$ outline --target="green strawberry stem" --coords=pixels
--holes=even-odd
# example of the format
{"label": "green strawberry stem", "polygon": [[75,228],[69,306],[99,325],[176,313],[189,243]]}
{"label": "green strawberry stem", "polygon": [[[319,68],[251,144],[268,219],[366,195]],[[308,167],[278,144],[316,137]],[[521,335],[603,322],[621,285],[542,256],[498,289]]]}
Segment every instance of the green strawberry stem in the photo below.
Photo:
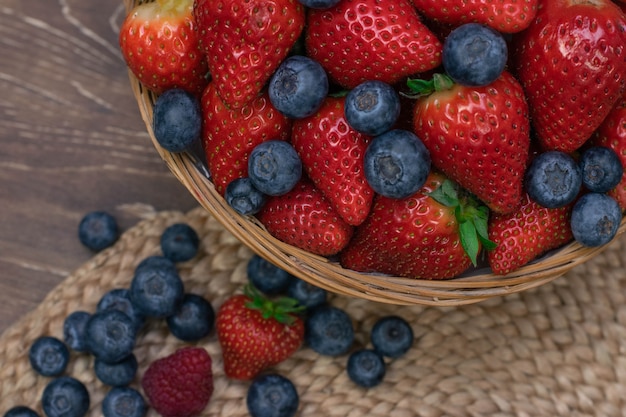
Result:
{"label": "green strawberry stem", "polygon": [[455,209],[455,216],[459,224],[459,233],[462,246],[474,265],[477,266],[477,259],[481,246],[488,250],[494,249],[497,245],[488,238],[488,223],[489,209],[484,205],[480,204],[474,196],[464,190],[460,191],[458,185],[450,180],[445,180],[440,187],[430,193],[429,196],[444,205]]}
{"label": "green strawberry stem", "polygon": [[446,91],[450,89],[454,86],[454,82],[448,75],[440,73],[435,73],[432,78],[427,80],[421,79],[407,79],[407,86],[411,92],[402,94],[407,97],[412,98],[418,98],[430,95],[435,92]]}
{"label": "green strawberry stem", "polygon": [[271,300],[266,297],[257,289],[252,284],[248,284],[244,289],[244,294],[251,299],[245,306],[251,309],[255,309],[261,311],[263,319],[268,319],[272,318],[282,324],[291,325],[296,319],[295,314],[305,311],[305,307],[299,304],[297,300],[287,297],[280,297],[275,300]]}

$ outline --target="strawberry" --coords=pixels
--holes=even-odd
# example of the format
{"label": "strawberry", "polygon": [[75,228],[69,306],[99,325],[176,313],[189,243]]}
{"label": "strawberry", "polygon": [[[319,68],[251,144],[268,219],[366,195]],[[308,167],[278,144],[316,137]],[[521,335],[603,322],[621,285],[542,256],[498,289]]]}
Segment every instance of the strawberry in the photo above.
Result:
{"label": "strawberry", "polygon": [[530,145],[528,109],[521,86],[511,74],[505,71],[495,82],[483,87],[468,87],[453,83],[445,76],[435,76],[431,81],[414,80],[410,82],[411,87],[425,96],[418,99],[414,108],[414,131],[421,139],[430,152],[433,165],[478,197],[494,212],[507,213],[515,211],[520,205],[523,188],[523,177],[527,165]]}
{"label": "strawberry", "polygon": [[523,86],[530,108],[530,116],[541,146],[546,150],[559,150],[569,153],[579,148],[599,126],[618,100],[626,84],[626,19],[619,7],[609,0],[578,1],[574,0],[542,0],[536,17],[529,28],[515,36],[513,51],[516,72]]}
{"label": "strawberry", "polygon": [[[616,104],[600,126],[594,133],[590,142],[591,145],[604,146],[613,149],[619,157],[623,166],[626,166],[626,93]],[[619,184],[607,193],[615,198],[618,202],[623,211],[626,211],[626,173],[625,171]]]}
{"label": "strawberry", "polygon": [[309,10],[305,42],[307,54],[323,66],[334,81],[346,88],[354,88],[363,81],[375,79],[393,84],[409,75],[424,72],[439,66],[441,59],[442,44],[432,32],[421,21],[415,9],[408,0],[342,0],[333,8],[322,10]]}
{"label": "strawberry", "polygon": [[233,295],[224,302],[219,309],[216,316],[216,328],[218,340],[222,350],[224,370],[227,377],[240,380],[250,380],[262,371],[287,359],[299,349],[304,339],[304,323],[297,313],[304,309],[293,299],[285,297],[273,301],[264,298],[258,290],[251,286],[247,286],[244,294]]}
{"label": "strawberry", "polygon": [[142,378],[141,384],[152,408],[163,417],[193,417],[201,414],[210,400],[214,389],[211,357],[204,348],[188,346],[181,348],[169,355],[153,362],[149,365]]}
{"label": "strawberry", "polygon": [[205,90],[201,98],[203,113],[203,144],[208,168],[217,191],[224,196],[227,185],[234,179],[246,177],[248,173],[248,159],[251,151],[260,143],[273,139],[288,140],[291,130],[291,122],[272,105],[266,92],[245,106],[237,110],[228,108],[217,93],[213,80]]}
{"label": "strawberry", "polygon": [[303,176],[299,183],[289,192],[281,196],[269,198],[257,216],[260,221],[271,235],[286,243],[312,253],[324,256],[334,255],[340,251],[348,244],[353,232],[353,227],[343,221],[323,195],[308,178]]}
{"label": "strawberry", "polygon": [[119,31],[119,43],[122,54],[130,70],[142,84],[157,94],[172,88],[181,88],[193,94],[200,95],[207,83],[208,66],[204,55],[199,48],[199,39],[194,19],[192,15],[193,0],[157,0],[153,2],[145,2],[135,6],[125,18]]}
{"label": "strawberry", "polygon": [[343,267],[362,272],[375,272],[420,279],[446,279],[455,277],[469,268],[472,264],[477,264],[477,257],[483,247],[492,248],[492,243],[487,238],[487,224],[488,210],[469,195],[462,195],[456,186],[441,173],[431,172],[424,187],[412,196],[404,199],[395,199],[376,195],[370,216],[356,230],[350,245],[340,255],[340,261]]}
{"label": "strawberry", "polygon": [[487,258],[493,272],[499,275],[505,275],[514,271],[550,250],[557,248],[571,241],[573,237],[570,226],[571,204],[563,207],[552,209],[543,207],[530,199],[525,192],[519,210],[508,214],[493,214],[489,220],[489,239],[497,244],[496,248],[488,252]]}
{"label": "strawberry", "polygon": [[211,0],[195,0],[194,15],[199,29],[201,47],[208,59],[208,64],[219,94],[228,106],[234,109],[241,108],[255,98],[260,92],[265,84],[299,38],[305,23],[305,9],[297,0],[231,0],[226,2]]}
{"label": "strawberry", "polygon": [[372,203],[374,192],[365,179],[363,168],[363,158],[370,138],[356,131],[349,126],[344,115],[345,98],[328,97],[315,114],[307,118],[294,121],[291,140],[302,161],[305,170],[309,177],[347,224],[358,225],[366,218]]}
{"label": "strawberry", "polygon": [[440,0],[410,0],[422,15],[439,23],[448,24],[456,26],[471,22],[484,24],[504,33],[514,33],[522,31],[530,25],[537,11],[538,0],[503,0],[486,2],[482,0],[466,0],[446,1],[444,5]]}

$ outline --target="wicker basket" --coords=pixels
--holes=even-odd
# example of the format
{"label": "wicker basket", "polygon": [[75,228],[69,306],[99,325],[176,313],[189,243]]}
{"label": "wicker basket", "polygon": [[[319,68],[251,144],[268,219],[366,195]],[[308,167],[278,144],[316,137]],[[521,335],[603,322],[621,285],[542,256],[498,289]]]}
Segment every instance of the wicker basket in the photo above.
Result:
{"label": "wicker basket", "polygon": [[[221,222],[227,230],[256,253],[292,274],[320,287],[336,293],[385,303],[403,305],[419,304],[423,305],[450,306],[474,303],[493,297],[515,293],[545,284],[562,275],[575,266],[593,257],[606,247],[588,248],[574,242],[550,253],[505,276],[495,275],[487,268],[475,270],[450,280],[435,280],[413,279],[375,274],[365,274],[343,268],[337,263],[286,244],[271,236],[254,217],[243,217],[230,208],[222,196],[217,192],[200,160],[190,153],[171,153],[160,147],[154,136],[152,128],[152,111],[156,96],[146,88],[130,73],[130,83],[149,134],[156,149],[171,171],[205,209]],[[137,4],[146,2],[146,0],[124,0],[127,10]],[[618,231],[619,236],[626,230],[626,220],[623,220]]]}

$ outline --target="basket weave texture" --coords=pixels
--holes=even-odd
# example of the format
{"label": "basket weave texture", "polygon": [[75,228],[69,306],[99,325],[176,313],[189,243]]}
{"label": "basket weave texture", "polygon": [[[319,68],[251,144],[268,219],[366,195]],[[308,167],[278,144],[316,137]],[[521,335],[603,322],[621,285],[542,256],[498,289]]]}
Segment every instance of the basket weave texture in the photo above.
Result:
{"label": "basket weave texture", "polygon": [[[546,416],[626,416],[626,350],[626,261],[622,255],[626,242],[622,237],[601,254],[555,281],[539,288],[458,307],[400,306],[333,294],[328,302],[343,309],[353,318],[356,338],[354,348],[371,346],[368,335],[377,318],[392,314],[406,318],[412,325],[416,338],[413,348],[403,357],[388,362],[387,373],[382,384],[370,389],[359,388],[348,379],[345,369],[347,356],[322,357],[304,345],[295,355],[272,370],[292,379],[300,395],[299,417],[335,417]],[[110,289],[129,286],[136,265],[147,256],[160,254],[159,237],[166,227],[176,222],[188,222],[201,236],[200,252],[194,259],[178,265],[186,290],[207,297],[216,310],[228,295],[239,290],[246,281],[246,264],[252,253],[205,210],[199,207],[188,213],[164,212],[152,216],[124,233],[118,242],[79,268],[48,295],[39,306],[0,335],[0,415],[14,405],[29,405],[42,415],[40,396],[49,378],[35,375],[28,362],[28,348],[34,339],[42,335],[62,336],[62,322],[67,315],[76,310],[93,311],[100,297]],[[226,379],[222,370],[221,351],[214,333],[195,344],[207,349],[213,359],[215,392],[202,416],[248,417],[244,399],[249,383]],[[163,320],[151,320],[140,334],[134,351],[139,363],[138,378],[130,385],[140,389],[138,381],[149,363],[187,345],[171,336]],[[89,355],[73,353],[67,373],[85,383],[91,395],[90,417],[101,416],[101,402],[109,388],[97,380],[93,371],[93,360]],[[150,408],[147,417],[158,415]]]}
{"label": "basket weave texture", "polygon": [[[141,84],[133,75],[129,72],[131,87],[149,134],[157,151],[176,178],[184,185],[200,204],[221,222],[225,228],[256,253],[294,275],[332,292],[380,302],[402,305],[416,304],[445,306],[475,303],[489,298],[518,292],[543,285],[562,275],[574,267],[592,258],[606,247],[588,248],[573,242],[505,276],[495,275],[487,268],[479,269],[450,280],[432,280],[395,277],[379,274],[366,274],[343,268],[338,263],[284,243],[270,235],[263,226],[252,216],[244,217],[235,212],[215,189],[199,159],[189,153],[171,153],[161,148],[154,136],[152,127],[153,109],[156,96]],[[124,0],[127,10],[147,0]],[[626,231],[626,218],[618,229],[618,235]]]}

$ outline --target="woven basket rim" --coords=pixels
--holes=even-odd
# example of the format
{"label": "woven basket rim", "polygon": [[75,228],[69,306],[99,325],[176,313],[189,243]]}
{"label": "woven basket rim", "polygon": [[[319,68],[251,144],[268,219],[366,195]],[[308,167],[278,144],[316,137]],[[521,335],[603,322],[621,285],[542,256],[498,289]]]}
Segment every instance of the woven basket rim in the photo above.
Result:
{"label": "woven basket rim", "polygon": [[[201,166],[201,162],[188,152],[172,153],[162,148],[155,138],[152,126],[152,112],[156,95],[142,85],[129,69],[130,84],[148,133],[156,150],[174,176],[184,185],[202,207],[207,210],[232,234],[255,253],[290,273],[312,284],[336,293],[389,304],[408,305],[414,304],[440,306],[451,306],[475,303],[497,296],[503,296],[543,285],[561,276],[577,265],[590,259],[605,249],[609,244],[598,247],[585,247],[575,241],[565,245],[504,276],[491,273],[488,269],[474,271],[453,279],[435,280],[394,277],[382,274],[362,273],[343,268],[338,263],[287,244],[271,236],[253,216],[241,216],[232,209],[217,191]],[[146,1],[136,0],[124,0],[127,11],[135,5]],[[626,219],[622,219],[616,238],[626,230]]]}

